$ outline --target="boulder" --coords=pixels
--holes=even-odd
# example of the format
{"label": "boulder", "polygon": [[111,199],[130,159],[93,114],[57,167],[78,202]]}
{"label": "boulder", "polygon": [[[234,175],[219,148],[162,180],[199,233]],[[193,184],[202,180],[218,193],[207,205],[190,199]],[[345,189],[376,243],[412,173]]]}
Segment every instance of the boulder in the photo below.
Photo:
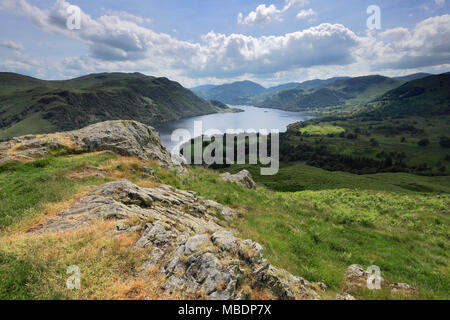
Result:
{"label": "boulder", "polygon": [[250,189],[256,189],[257,185],[256,184],[253,180],[251,175],[249,171],[245,170],[243,170],[238,173],[233,175],[229,173],[228,172],[221,175],[221,179],[224,181],[235,183],[245,188]]}
{"label": "boulder", "polygon": [[135,156],[143,160],[156,160],[167,165],[171,165],[172,163],[170,154],[162,145],[158,134],[153,127],[135,121],[127,120],[116,120],[97,123],[78,130],[62,133],[61,135],[69,137],[80,148],[87,151],[94,151],[109,150],[124,156]]}
{"label": "boulder", "polygon": [[347,293],[343,293],[341,296],[339,293],[336,297],[336,300],[356,300],[353,296]]}
{"label": "boulder", "polygon": [[[348,267],[345,274],[345,285],[346,291],[342,296],[348,295],[347,291],[355,291],[355,290],[368,288],[367,280],[371,274],[365,270],[362,266],[354,264]],[[393,295],[397,294],[408,295],[416,292],[416,289],[410,285],[405,283],[390,283],[388,280],[384,279],[380,275],[380,289],[390,289]],[[341,299],[344,300],[349,300],[347,299]]]}
{"label": "boulder", "polygon": [[[167,167],[175,167],[184,172],[183,168],[173,163],[170,153],[162,146],[159,136],[153,127],[135,121],[127,120],[117,120],[97,123],[81,129],[72,131],[59,133],[28,136],[14,138],[9,141],[0,143],[0,163],[15,160],[32,160],[46,155],[50,150],[58,148],[63,148],[80,152],[103,151],[108,150],[124,156],[134,156],[142,160],[154,160]],[[146,169],[145,175],[153,176],[154,174],[151,169]]]}

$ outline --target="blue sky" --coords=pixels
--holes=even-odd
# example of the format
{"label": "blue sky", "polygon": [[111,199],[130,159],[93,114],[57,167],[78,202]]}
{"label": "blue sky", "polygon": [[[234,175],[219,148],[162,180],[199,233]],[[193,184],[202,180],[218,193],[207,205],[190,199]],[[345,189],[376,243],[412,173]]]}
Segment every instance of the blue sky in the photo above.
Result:
{"label": "blue sky", "polygon": [[[0,71],[12,71],[47,79],[64,79],[95,72],[140,72],[151,75],[165,76],[178,81],[187,87],[208,83],[223,83],[237,80],[250,79],[267,86],[287,82],[346,75],[353,76],[370,74],[400,75],[422,71],[437,73],[450,70],[450,5],[446,0],[344,0],[340,1],[306,0],[239,1],[193,0],[126,0],[79,0],[0,0]],[[368,30],[366,23],[368,16],[366,9],[371,5],[378,5],[381,10],[381,30]],[[81,10],[80,30],[69,30],[64,23],[69,15],[66,8],[76,4]]]}

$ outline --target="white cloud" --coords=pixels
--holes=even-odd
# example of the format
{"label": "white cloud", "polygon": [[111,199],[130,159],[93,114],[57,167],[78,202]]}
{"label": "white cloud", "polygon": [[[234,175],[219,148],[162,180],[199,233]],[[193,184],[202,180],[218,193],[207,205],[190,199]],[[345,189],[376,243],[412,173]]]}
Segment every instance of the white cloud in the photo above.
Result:
{"label": "white cloud", "polygon": [[106,10],[106,14],[110,16],[113,16],[121,18],[123,20],[131,21],[141,25],[146,24],[151,24],[152,20],[149,18],[147,18],[128,13],[124,11]]}
{"label": "white cloud", "polygon": [[258,5],[256,9],[244,17],[243,13],[239,12],[237,20],[239,24],[252,25],[258,25],[260,26],[268,24],[275,21],[283,21],[283,14],[287,11],[292,7],[297,6],[302,7],[309,4],[309,0],[286,0],[283,8],[279,9],[273,4],[267,6],[263,4]]}
{"label": "white cloud", "polygon": [[259,38],[236,34],[228,36],[211,32],[203,37],[207,54],[202,70],[191,70],[200,76],[202,72],[209,74],[229,74],[233,75],[245,72],[256,74],[260,74],[285,70],[298,67],[308,67],[316,65],[324,65],[347,64],[352,62],[352,49],[358,46],[358,38],[352,31],[339,24],[321,24],[321,25],[301,31],[286,34],[282,36],[264,36]]}
{"label": "white cloud", "polygon": [[101,71],[144,72],[150,74],[170,77],[190,84],[199,79],[209,79],[218,83],[225,79],[241,79],[246,78],[290,80],[300,80],[296,76],[320,77],[340,75],[355,75],[383,70],[406,70],[450,64],[450,14],[427,19],[419,23],[413,29],[399,28],[392,29],[379,33],[369,33],[360,37],[343,25],[326,23],[303,30],[282,35],[256,37],[240,34],[225,35],[212,31],[202,37],[202,41],[198,42],[183,41],[169,35],[156,32],[129,19],[116,16],[111,13],[95,19],[83,12],[80,30],[69,31],[66,26],[66,9],[70,4],[64,0],[58,0],[51,10],[43,10],[31,5],[25,0],[0,0],[0,8],[12,10],[29,18],[40,30],[69,37],[86,45],[88,51],[88,55],[68,57],[60,61],[45,61],[42,57],[33,64],[26,64],[26,59],[8,58],[1,64],[9,69],[22,69],[51,72],[56,72],[62,77]]}
{"label": "white cloud", "polygon": [[24,50],[24,49],[23,45],[20,44],[10,40],[8,41],[0,41],[0,47],[1,47],[18,51],[20,51]]}
{"label": "white cloud", "polygon": [[314,10],[310,8],[311,9],[304,10],[306,9],[301,10],[296,16],[297,19],[309,19],[309,21],[313,21],[317,15],[317,14]]}
{"label": "white cloud", "polygon": [[155,69],[163,67],[167,69],[180,70],[188,75],[200,77],[213,75],[220,77],[234,76],[246,73],[259,74],[284,70],[296,67],[306,67],[322,64],[330,65],[337,64],[349,64],[352,60],[351,50],[358,44],[357,36],[343,25],[324,24],[305,30],[278,36],[251,37],[239,34],[225,35],[211,32],[203,36],[201,43],[193,43],[176,39],[167,34],[157,33],[152,30],[114,16],[107,15],[94,19],[82,12],[81,30],[71,31],[66,28],[66,9],[70,4],[64,0],[58,0],[49,12],[30,5],[24,0],[4,2],[19,12],[29,17],[43,31],[54,32],[78,39],[87,45],[90,53],[90,65],[115,68],[130,68],[144,65],[148,68]]}
{"label": "white cloud", "polygon": [[238,24],[257,25],[264,25],[270,23],[274,21],[282,21],[281,13],[282,15],[282,10],[277,9],[274,4],[269,5],[267,8],[265,4],[260,4],[254,11],[250,12],[245,18],[242,13],[238,14]]}
{"label": "white cloud", "polygon": [[374,68],[380,69],[385,68],[403,69],[433,66],[450,63],[450,33],[450,15],[445,15],[429,18],[417,24],[411,31],[404,28],[399,28],[388,30],[380,34],[380,38],[377,41],[373,49],[373,56],[377,59],[374,63]]}

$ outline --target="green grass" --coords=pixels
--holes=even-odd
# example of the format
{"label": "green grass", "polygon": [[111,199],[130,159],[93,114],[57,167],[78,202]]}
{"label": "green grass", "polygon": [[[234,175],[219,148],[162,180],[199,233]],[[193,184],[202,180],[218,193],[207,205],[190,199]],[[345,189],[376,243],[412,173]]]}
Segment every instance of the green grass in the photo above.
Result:
{"label": "green grass", "polygon": [[340,134],[341,132],[345,132],[345,129],[341,127],[336,126],[324,125],[318,126],[320,125],[309,125],[309,126],[302,128],[299,130],[301,134],[305,135],[314,136],[318,136],[332,134]]}
{"label": "green grass", "polygon": [[28,300],[33,298],[33,295],[30,293],[29,288],[38,284],[39,282],[39,273],[43,267],[35,265],[29,260],[22,260],[16,257],[15,255],[6,253],[0,251],[0,300]]}
{"label": "green grass", "polygon": [[[379,266],[384,277],[392,281],[409,283],[418,289],[420,293],[411,298],[449,299],[450,285],[449,252],[450,246],[450,198],[449,194],[423,193],[397,186],[414,182],[424,187],[448,192],[449,185],[445,179],[413,176],[406,174],[392,174],[365,176],[356,176],[345,173],[331,173],[297,164],[298,168],[281,168],[298,172],[306,182],[306,190],[298,192],[275,192],[260,186],[257,191],[244,189],[234,184],[220,181],[218,172],[191,167],[187,176],[177,174],[152,164],[158,177],[165,182],[181,189],[197,191],[200,195],[236,209],[243,213],[243,218],[229,222],[241,238],[250,238],[262,244],[265,249],[265,256],[275,265],[312,281],[324,281],[332,292],[341,292],[344,284],[343,276],[347,267],[355,262],[365,267],[374,264]],[[112,276],[133,273],[141,261],[125,250],[116,251],[108,241],[108,255],[99,246],[106,243],[101,232],[81,239],[75,234],[63,242],[57,238],[39,238],[30,243],[14,235],[14,226],[35,215],[45,204],[69,200],[81,187],[105,182],[109,179],[91,178],[71,181],[65,175],[89,165],[98,166],[111,159],[121,161],[109,153],[53,157],[26,163],[8,163],[0,166],[0,222],[3,232],[0,254],[0,298],[26,299],[31,298],[71,298],[58,284],[65,279],[64,267],[77,258],[92,286],[100,296],[105,284]],[[382,293],[354,292],[357,298],[383,298]],[[45,251],[47,256],[38,259],[32,254]],[[100,278],[93,276],[95,268],[102,268]],[[91,256],[77,255],[78,250],[83,250]],[[12,275],[13,269],[18,275]]]}
{"label": "green grass", "polygon": [[91,184],[100,179],[93,178],[80,180],[72,180],[66,177],[67,173],[79,167],[90,165],[94,166],[115,156],[106,152],[100,155],[94,154],[60,158],[61,157],[49,157],[31,162],[25,163],[11,162],[0,165],[0,230],[1,230],[19,221],[25,217],[30,217],[42,208],[43,203],[58,202],[67,199],[76,192],[78,186]]}
{"label": "green grass", "polygon": [[[300,123],[291,125],[287,133],[281,135],[280,141],[282,150],[295,150],[299,146],[306,146],[319,149],[324,148],[334,155],[344,155],[356,158],[363,157],[380,161],[384,160],[389,155],[395,164],[397,155],[402,155],[401,161],[408,166],[410,170],[414,172],[438,175],[447,175],[450,171],[450,156],[450,149],[441,147],[439,141],[442,136],[448,136],[450,131],[450,118],[447,114],[440,117],[423,118],[419,117],[408,117],[401,119],[391,119],[383,121],[363,121],[359,119],[338,119],[334,120],[316,119],[308,121],[307,125]],[[333,126],[345,129],[344,137],[336,134],[317,136],[300,135],[300,132],[310,127],[327,127]],[[323,164],[322,168],[333,169],[338,162],[329,160]],[[418,142],[426,137],[431,143],[425,147],[418,146]],[[416,169],[424,164],[428,165],[427,169],[423,171]],[[349,139],[348,134],[356,135],[357,139]],[[297,155],[301,157],[305,155],[302,151],[297,151]],[[372,173],[370,169],[377,168],[367,168],[368,173]],[[407,131],[404,127],[412,129]],[[316,156],[322,156],[316,152]],[[310,160],[313,156],[308,156]],[[441,171],[444,166],[445,171]]]}
{"label": "green grass", "polygon": [[319,168],[309,166],[301,162],[293,163],[281,163],[279,171],[275,176],[261,176],[259,166],[237,165],[230,168],[221,170],[236,173],[243,169],[249,170],[256,182],[263,185],[272,190],[283,192],[291,192],[307,190],[331,190],[344,188],[354,190],[370,190],[403,193],[428,192],[439,194],[446,194],[450,193],[450,179],[447,177],[429,177],[406,173],[381,173],[375,174],[359,175],[338,171],[332,172]]}
{"label": "green grass", "polygon": [[46,120],[42,118],[40,113],[36,113],[31,116],[21,121],[16,123],[10,127],[0,131],[0,140],[9,138],[10,137],[17,137],[23,135],[24,132],[27,132],[29,134],[46,133],[55,131],[56,127]]}
{"label": "green grass", "polygon": [[[273,192],[260,187],[257,192],[243,189],[230,183],[223,183],[218,180],[218,174],[204,169],[191,169],[190,177],[182,177],[162,172],[156,168],[160,177],[166,182],[181,188],[197,191],[201,195],[238,209],[245,208],[244,220],[232,223],[243,238],[250,238],[261,243],[265,249],[265,254],[273,264],[284,268],[311,281],[323,281],[333,290],[339,292],[344,284],[343,276],[347,267],[355,263],[368,267],[373,264],[378,265],[382,271],[382,275],[391,281],[408,283],[418,288],[420,293],[414,298],[439,299],[448,299],[450,290],[449,250],[450,246],[450,236],[449,229],[450,221],[449,210],[450,199],[449,195],[424,194],[402,189],[401,193],[377,191],[343,189],[315,191],[305,191],[293,193]],[[383,298],[368,292],[354,292],[358,298]],[[381,188],[383,178],[380,176],[379,183]]]}

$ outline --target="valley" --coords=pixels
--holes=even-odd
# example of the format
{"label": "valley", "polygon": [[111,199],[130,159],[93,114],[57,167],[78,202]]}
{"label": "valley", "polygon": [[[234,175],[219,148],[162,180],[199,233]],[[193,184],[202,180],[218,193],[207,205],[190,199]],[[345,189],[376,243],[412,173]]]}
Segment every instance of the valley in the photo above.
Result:
{"label": "valley", "polygon": [[[108,75],[127,88],[118,88],[92,76],[63,84],[69,94],[53,100],[63,85],[18,78],[26,89],[18,89],[13,80],[2,88],[3,115],[14,114],[13,102],[41,101],[43,92],[49,97],[44,106],[19,109],[24,119],[17,122],[18,134],[31,132],[26,120],[37,125],[38,134],[10,139],[11,127],[4,129],[5,141],[0,149],[0,298],[13,299],[236,299],[242,297],[250,299],[342,299],[349,296],[358,299],[448,299],[450,290],[449,251],[450,156],[448,152],[450,127],[449,110],[449,76],[445,74],[433,76],[411,75],[412,81],[375,76],[309,82],[305,85],[324,85],[306,92],[289,84],[269,98],[269,93],[257,89],[257,96],[275,101],[287,92],[287,96],[306,104],[306,95],[312,95],[311,108],[271,107],[236,106],[241,112],[211,97],[199,98],[182,88],[150,91],[147,81],[158,87],[159,80],[136,75],[138,83],[134,88],[129,75]],[[179,126],[191,130],[195,120],[203,121],[206,128],[280,128],[280,168],[275,176],[260,176],[260,165],[201,165],[180,167],[172,164],[167,149],[171,151],[170,133]],[[91,108],[76,109],[77,94],[91,94],[100,81],[102,87],[96,94],[131,99],[123,90],[143,93],[139,99],[161,101],[155,108],[174,107],[162,124],[131,100],[124,103],[155,125],[160,134],[132,120],[98,122],[118,112],[128,112],[119,104],[103,105],[90,121],[98,123],[77,131],[63,133],[63,129],[79,126],[52,117],[46,120],[33,111],[55,112],[63,101],[75,109],[63,115],[80,114]],[[382,290],[370,290],[349,280],[349,271],[371,265],[379,266],[384,280]],[[74,262],[86,273],[81,290],[67,291],[62,284],[66,276],[64,266]],[[250,188],[223,179],[222,173],[237,174],[246,169],[257,186]],[[214,260],[207,274],[219,274],[222,280],[211,278],[205,283],[189,270],[206,268]],[[249,86],[251,93],[238,89],[233,101],[245,102],[257,87]],[[188,96],[198,108],[180,109]],[[60,129],[39,126],[43,120],[55,123]],[[339,103],[330,108],[326,102],[336,98]],[[225,243],[238,251],[224,250]],[[275,282],[264,281],[269,274]],[[265,276],[253,276],[263,270]],[[170,271],[171,264],[179,271]],[[126,117],[138,117],[131,112]],[[40,134],[46,131],[61,133]]]}

